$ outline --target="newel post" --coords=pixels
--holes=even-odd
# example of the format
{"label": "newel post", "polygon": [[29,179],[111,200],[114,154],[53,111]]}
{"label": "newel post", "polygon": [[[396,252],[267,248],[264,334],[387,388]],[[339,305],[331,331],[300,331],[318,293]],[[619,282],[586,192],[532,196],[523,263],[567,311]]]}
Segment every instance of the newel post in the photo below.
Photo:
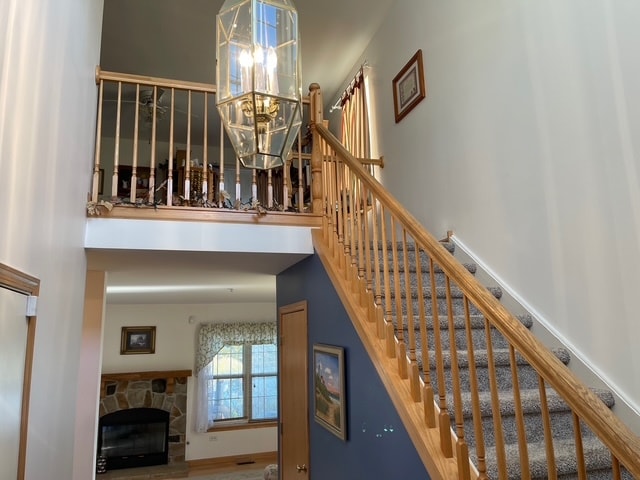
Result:
{"label": "newel post", "polygon": [[320,138],[315,129],[315,124],[322,124],[323,120],[323,108],[322,95],[320,87],[318,83],[312,83],[309,88],[310,94],[310,123],[313,136],[312,144],[311,163],[311,184],[312,214],[323,214],[322,171],[322,148]]}

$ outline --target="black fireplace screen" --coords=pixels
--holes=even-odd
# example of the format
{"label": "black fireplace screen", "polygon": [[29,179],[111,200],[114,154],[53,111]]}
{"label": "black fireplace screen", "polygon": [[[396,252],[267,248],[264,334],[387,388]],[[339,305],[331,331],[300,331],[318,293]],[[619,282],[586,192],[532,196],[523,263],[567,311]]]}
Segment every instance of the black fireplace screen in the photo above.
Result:
{"label": "black fireplace screen", "polygon": [[100,419],[98,444],[98,454],[106,457],[107,465],[107,470],[114,469],[166,464],[168,459],[168,435],[169,413],[159,409],[141,408],[130,409],[118,411],[104,416]]}

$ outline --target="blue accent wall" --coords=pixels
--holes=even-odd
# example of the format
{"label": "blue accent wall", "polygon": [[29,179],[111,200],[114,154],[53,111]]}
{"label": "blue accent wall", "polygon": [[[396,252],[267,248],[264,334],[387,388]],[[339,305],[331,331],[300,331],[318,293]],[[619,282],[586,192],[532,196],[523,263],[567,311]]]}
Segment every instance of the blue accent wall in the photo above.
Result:
{"label": "blue accent wall", "polygon": [[[308,302],[309,381],[310,471],[310,480],[399,479],[405,480],[430,479],[393,405],[318,256],[312,255],[277,276],[277,301],[278,307],[304,300]],[[347,441],[342,440],[315,421],[313,414],[313,345],[318,343],[344,347],[346,395]]]}

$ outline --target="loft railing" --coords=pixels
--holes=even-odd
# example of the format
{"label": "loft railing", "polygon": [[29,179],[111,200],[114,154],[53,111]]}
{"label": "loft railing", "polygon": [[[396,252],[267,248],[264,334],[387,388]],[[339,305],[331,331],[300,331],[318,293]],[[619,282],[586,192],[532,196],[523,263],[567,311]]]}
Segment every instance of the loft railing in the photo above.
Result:
{"label": "loft railing", "polygon": [[[229,145],[225,148],[225,136],[215,104],[216,89],[214,85],[104,71],[97,67],[96,80],[99,89],[97,110],[96,145],[88,208],[90,214],[105,214],[105,209],[149,206],[155,209],[217,209],[232,211],[310,213],[309,131],[301,131],[292,153],[284,168],[262,171],[242,168]],[[303,101],[303,107],[309,105],[307,96]]]}
{"label": "loft railing", "polygon": [[[616,417],[599,397],[581,381],[482,285],[430,234],[397,201],[343,146],[329,131],[323,121],[321,92],[317,86],[311,91],[313,209],[323,213],[322,230],[314,232],[314,244],[339,291],[342,299],[398,410],[432,478],[533,478],[531,453],[527,442],[523,402],[516,364],[527,362],[536,372],[539,408],[545,455],[543,461],[546,478],[558,478],[557,449],[554,453],[553,414],[547,398],[554,390],[570,408],[573,419],[573,446],[570,461],[577,466],[576,478],[585,479],[591,459],[581,435],[590,428],[610,455],[611,478],[640,478],[640,440]],[[479,354],[473,350],[471,322],[479,318],[483,322],[490,388],[481,401],[476,366]],[[493,362],[496,352],[493,346],[496,331],[507,340],[512,390],[498,389],[498,376]],[[506,451],[501,414],[506,401],[514,405],[517,460],[510,465]],[[462,330],[467,346],[465,359],[458,356],[460,337],[454,335],[452,306],[454,291],[460,294],[463,307]],[[492,425],[483,427],[483,416],[487,415],[487,401],[493,414]],[[495,437],[495,447],[487,448],[485,436],[490,431]],[[462,363],[469,365],[469,378],[462,379]],[[462,399],[461,386],[463,379],[469,390],[467,397]],[[415,281],[409,280],[409,271],[417,272]],[[451,348],[446,353],[443,341],[450,341]],[[439,283],[435,277],[436,273],[445,276]],[[449,338],[439,329],[448,327]]]}

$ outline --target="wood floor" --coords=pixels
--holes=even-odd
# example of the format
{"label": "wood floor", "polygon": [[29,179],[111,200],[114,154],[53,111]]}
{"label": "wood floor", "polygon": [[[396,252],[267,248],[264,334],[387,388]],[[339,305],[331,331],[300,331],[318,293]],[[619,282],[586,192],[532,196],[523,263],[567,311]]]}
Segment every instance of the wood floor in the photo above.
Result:
{"label": "wood floor", "polygon": [[222,473],[235,473],[250,470],[263,469],[268,465],[276,462],[272,461],[257,461],[254,463],[240,465],[212,466],[190,467],[188,477],[195,477],[209,474]]}
{"label": "wood floor", "polygon": [[108,471],[105,474],[96,474],[96,480],[144,480],[151,479],[158,480],[162,479],[167,480],[181,480],[187,478],[199,477],[210,474],[227,473],[239,473],[245,471],[262,470],[268,465],[276,462],[274,457],[274,460],[264,459],[250,463],[237,464],[235,463],[225,463],[221,464],[209,463],[191,465],[187,465],[186,463],[127,469],[119,469]]}

